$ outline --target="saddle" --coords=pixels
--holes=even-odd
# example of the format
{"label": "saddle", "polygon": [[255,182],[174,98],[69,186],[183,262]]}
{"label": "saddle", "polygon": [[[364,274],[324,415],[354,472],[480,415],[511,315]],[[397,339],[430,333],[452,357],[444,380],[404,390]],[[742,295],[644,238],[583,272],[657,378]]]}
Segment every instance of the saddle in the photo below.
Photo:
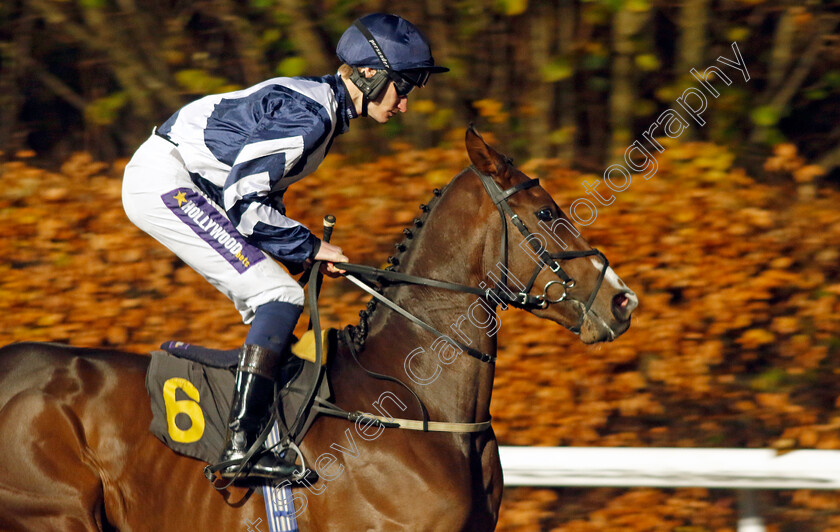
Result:
{"label": "saddle", "polygon": [[[217,460],[224,446],[227,422],[232,400],[235,372],[239,359],[239,350],[218,350],[170,340],[161,345],[161,350],[152,352],[150,365],[146,375],[146,387],[150,397],[153,416],[149,431],[175,452],[212,464]],[[279,446],[278,451],[291,447],[295,451],[319,412],[313,405],[330,402],[332,395],[326,373],[334,358],[337,335],[335,328],[321,331],[324,356],[320,368],[315,365],[315,335],[310,329],[284,353],[279,382],[285,383],[279,390],[282,408],[274,417],[276,422],[267,441],[270,446]]]}

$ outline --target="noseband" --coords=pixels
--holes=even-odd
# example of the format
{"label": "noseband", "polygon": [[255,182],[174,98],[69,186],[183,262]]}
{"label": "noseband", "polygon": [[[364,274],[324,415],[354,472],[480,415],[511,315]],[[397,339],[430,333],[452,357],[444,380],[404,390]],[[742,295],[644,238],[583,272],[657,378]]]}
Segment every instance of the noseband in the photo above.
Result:
{"label": "noseband", "polygon": [[[500,284],[493,291],[494,295],[506,303],[525,310],[544,309],[553,304],[568,300],[577,300],[569,297],[568,290],[575,286],[576,282],[563,269],[557,261],[598,255],[604,264],[593,290],[588,299],[584,304],[584,310],[577,324],[569,329],[578,334],[581,326],[593,303],[601,286],[609,264],[608,259],[597,249],[581,251],[563,251],[555,253],[549,253],[537,244],[534,235],[513,211],[508,203],[508,198],[519,192],[540,184],[538,179],[530,179],[504,190],[488,175],[471,165],[470,169],[477,175],[488,194],[496,206],[502,222],[501,242],[502,264]],[[533,273],[524,289],[516,294],[507,284],[508,246],[508,218],[531,246],[540,260],[537,264]],[[534,296],[530,294],[537,277],[546,265],[560,279],[547,282],[542,295]],[[563,292],[557,299],[550,299],[548,293],[551,285],[558,285],[563,288]]]}

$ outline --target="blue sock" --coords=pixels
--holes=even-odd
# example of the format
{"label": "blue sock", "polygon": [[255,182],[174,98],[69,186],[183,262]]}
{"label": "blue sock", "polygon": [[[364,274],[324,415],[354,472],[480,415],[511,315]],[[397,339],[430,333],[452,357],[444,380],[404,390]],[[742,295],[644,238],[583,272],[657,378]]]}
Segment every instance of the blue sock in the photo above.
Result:
{"label": "blue sock", "polygon": [[282,353],[289,341],[298,319],[304,307],[289,303],[276,301],[264,304],[256,309],[255,316],[246,338],[245,344],[258,345],[277,353]]}

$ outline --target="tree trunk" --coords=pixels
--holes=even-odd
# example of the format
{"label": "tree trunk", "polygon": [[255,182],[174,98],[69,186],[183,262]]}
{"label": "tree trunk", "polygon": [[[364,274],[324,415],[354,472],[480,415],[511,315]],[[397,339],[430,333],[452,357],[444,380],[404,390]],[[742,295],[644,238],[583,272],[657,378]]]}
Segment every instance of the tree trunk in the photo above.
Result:
{"label": "tree trunk", "polygon": [[561,2],[557,10],[558,38],[558,54],[571,64],[572,75],[558,83],[555,108],[558,116],[557,124],[565,139],[558,145],[557,155],[570,163],[575,157],[575,141],[577,134],[576,102],[575,91],[575,75],[577,68],[574,48],[576,25],[576,10],[574,2]]}
{"label": "tree trunk", "polygon": [[691,68],[698,68],[704,64],[704,53],[707,48],[707,32],[709,9],[709,0],[684,0],[680,11],[678,23],[679,28],[675,75],[676,79],[688,77]]}
{"label": "tree trunk", "polygon": [[23,139],[16,135],[18,118],[23,102],[21,95],[21,82],[25,74],[32,41],[33,17],[25,14],[13,22],[13,38],[11,42],[0,43],[0,61],[3,67],[0,71],[0,153],[0,160],[8,159],[12,153],[23,146]]}
{"label": "tree trunk", "polygon": [[794,16],[803,10],[801,7],[790,7],[785,9],[780,18],[774,34],[773,47],[771,54],[770,63],[768,67],[768,90],[776,90],[784,79],[793,58],[793,52],[795,37],[795,31]]}
{"label": "tree trunk", "polygon": [[282,8],[294,22],[290,27],[289,38],[294,48],[306,62],[307,72],[313,75],[323,75],[335,70],[337,66],[332,58],[326,55],[321,43],[321,39],[316,30],[316,23],[312,20],[307,12],[305,3],[300,0],[280,0],[279,4]]}
{"label": "tree trunk", "polygon": [[[216,8],[215,16],[224,24],[231,39],[235,43],[236,52],[246,84],[251,85],[256,84],[266,78],[267,72],[263,60],[263,49],[258,37],[258,33],[248,20],[236,14],[241,8],[229,0],[217,0],[214,4]],[[326,71],[317,70],[312,72],[313,75],[326,73]],[[317,48],[317,41],[312,41],[311,48]]]}
{"label": "tree trunk", "polygon": [[[816,30],[810,42],[797,63],[785,78],[784,82],[775,90],[769,89],[762,95],[761,99],[769,109],[778,116],[782,116],[791,102],[814,67],[817,59],[825,44],[826,37],[832,34],[840,21],[840,16],[834,15],[824,15],[816,21]],[[756,143],[764,140],[768,128],[763,126],[756,126],[750,136],[750,142]]]}
{"label": "tree trunk", "polygon": [[632,11],[626,8],[622,8],[613,15],[612,33],[613,57],[611,77],[610,107],[610,125],[611,133],[610,148],[606,160],[613,161],[620,160],[633,138],[635,87],[636,83],[634,63],[634,55],[635,51],[634,38],[649,18],[649,12]]}
{"label": "tree trunk", "polygon": [[552,48],[551,43],[554,33],[552,10],[552,6],[541,3],[535,3],[528,13],[530,21],[530,76],[531,88],[526,92],[529,101],[527,101],[528,117],[523,117],[527,124],[527,134],[530,138],[529,147],[530,157],[543,158],[549,156],[549,138],[552,128],[552,118],[554,83],[543,79],[540,73],[542,68],[551,61]]}
{"label": "tree trunk", "polygon": [[[695,68],[701,68],[705,63],[704,53],[708,46],[707,32],[709,8],[709,0],[684,0],[679,16],[678,25],[678,38],[677,55],[675,63],[675,76],[676,80],[685,79],[690,79],[690,69]],[[688,128],[684,133],[684,140],[697,139],[697,128]]]}
{"label": "tree trunk", "polygon": [[[432,42],[435,63],[444,66],[449,66],[454,52],[449,33],[450,25],[447,16],[446,3],[442,0],[426,0],[427,15],[425,29]],[[437,109],[449,109],[454,114],[450,122],[459,126],[466,125],[467,119],[463,108],[458,99],[458,92],[457,81],[451,73],[435,76],[430,80],[431,87],[430,91],[436,104]]]}

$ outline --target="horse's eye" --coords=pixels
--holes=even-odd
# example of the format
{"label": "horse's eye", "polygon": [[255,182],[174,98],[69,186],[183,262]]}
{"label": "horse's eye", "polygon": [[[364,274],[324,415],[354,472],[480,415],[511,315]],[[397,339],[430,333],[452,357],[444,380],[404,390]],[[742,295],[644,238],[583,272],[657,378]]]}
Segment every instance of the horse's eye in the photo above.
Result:
{"label": "horse's eye", "polygon": [[543,208],[536,212],[536,214],[537,218],[543,221],[550,221],[552,218],[552,213],[550,209],[546,208]]}

